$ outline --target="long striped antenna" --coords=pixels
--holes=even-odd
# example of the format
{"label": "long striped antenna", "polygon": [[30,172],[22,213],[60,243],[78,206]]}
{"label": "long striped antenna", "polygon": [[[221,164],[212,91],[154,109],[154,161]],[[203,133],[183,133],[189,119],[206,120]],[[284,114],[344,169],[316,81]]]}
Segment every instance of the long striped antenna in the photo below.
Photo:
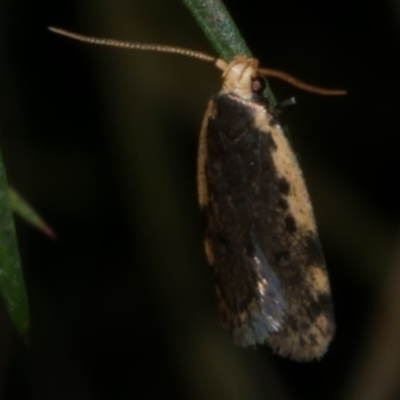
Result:
{"label": "long striped antenna", "polygon": [[204,53],[195,51],[188,49],[166,45],[152,44],[134,43],[121,41],[112,39],[108,39],[91,37],[79,34],[62,29],[53,27],[48,27],[49,30],[57,34],[64,36],[83,42],[96,45],[107,46],[127,49],[132,50],[137,50],[161,52],[178,54],[199,59],[208,62],[216,62],[217,58],[208,55]]}
{"label": "long striped antenna", "polygon": [[[126,42],[112,39],[98,38],[83,35],[55,27],[47,27],[50,31],[60,35],[68,37],[75,40],[95,45],[115,47],[132,50],[152,51],[177,54],[190,57],[217,64],[218,68],[223,69],[227,64],[226,62],[217,58],[204,53],[174,46],[154,44],[149,44]],[[286,82],[303,90],[321,95],[332,96],[345,95],[347,91],[341,90],[333,90],[321,88],[301,81],[294,77],[278,70],[259,68],[258,71],[262,76],[278,78]]]}

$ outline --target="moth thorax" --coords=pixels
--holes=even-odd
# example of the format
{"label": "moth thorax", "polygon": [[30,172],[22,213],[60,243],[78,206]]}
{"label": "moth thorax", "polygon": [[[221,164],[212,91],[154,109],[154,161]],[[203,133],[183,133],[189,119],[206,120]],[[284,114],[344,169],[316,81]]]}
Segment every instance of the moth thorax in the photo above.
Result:
{"label": "moth thorax", "polygon": [[250,99],[253,94],[252,81],[257,75],[258,61],[254,59],[241,56],[237,56],[231,63],[225,65],[223,76],[223,86],[222,91],[226,93],[232,93],[244,99]]}

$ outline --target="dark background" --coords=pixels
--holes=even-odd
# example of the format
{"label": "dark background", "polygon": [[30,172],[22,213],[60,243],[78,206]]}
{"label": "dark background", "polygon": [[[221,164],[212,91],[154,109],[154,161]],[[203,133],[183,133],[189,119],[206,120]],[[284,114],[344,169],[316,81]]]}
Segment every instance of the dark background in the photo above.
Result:
{"label": "dark background", "polygon": [[226,4],[251,49],[266,67],[281,69],[304,80],[327,88],[347,88],[348,96],[341,98],[315,96],[275,80],[270,83],[279,101],[295,94],[298,105],[287,110],[283,117],[307,181],[327,259],[336,310],[337,333],[326,356],[319,362],[302,364],[274,356],[268,347],[244,350],[233,345],[228,333],[221,328],[209,272],[202,249],[202,221],[198,210],[195,178],[197,138],[208,98],[220,88],[220,73],[208,64],[178,56],[126,51],[82,44],[50,33],[45,29],[50,24],[90,35],[142,42],[166,43],[215,53],[186,8],[177,0],[117,0],[43,1],[0,1],[0,141],[10,183],[39,211],[59,235],[54,243],[17,219],[16,224],[31,308],[32,332],[30,347],[25,349],[2,309],[0,336],[0,399],[145,399],[169,396],[174,399],[400,399],[400,286],[399,177],[400,7],[396,1],[296,1],[226,0]]}

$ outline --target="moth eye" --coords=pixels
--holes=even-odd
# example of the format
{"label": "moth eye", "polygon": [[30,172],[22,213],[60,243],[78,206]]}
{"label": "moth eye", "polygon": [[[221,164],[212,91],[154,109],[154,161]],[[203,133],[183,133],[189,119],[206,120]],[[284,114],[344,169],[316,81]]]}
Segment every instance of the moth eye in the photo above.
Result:
{"label": "moth eye", "polygon": [[252,79],[252,90],[254,93],[262,95],[265,89],[266,85],[264,80],[260,77],[255,77],[257,78]]}

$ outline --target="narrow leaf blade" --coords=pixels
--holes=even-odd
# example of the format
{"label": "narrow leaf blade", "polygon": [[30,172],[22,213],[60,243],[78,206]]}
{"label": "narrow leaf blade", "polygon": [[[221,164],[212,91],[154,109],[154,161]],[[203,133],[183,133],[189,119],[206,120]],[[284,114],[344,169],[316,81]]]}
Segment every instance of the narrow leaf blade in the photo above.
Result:
{"label": "narrow leaf blade", "polygon": [[21,264],[15,230],[12,212],[10,205],[8,192],[6,175],[2,159],[0,154],[0,295],[3,299],[10,317],[16,329],[26,341],[29,329],[29,313],[27,295]]}

